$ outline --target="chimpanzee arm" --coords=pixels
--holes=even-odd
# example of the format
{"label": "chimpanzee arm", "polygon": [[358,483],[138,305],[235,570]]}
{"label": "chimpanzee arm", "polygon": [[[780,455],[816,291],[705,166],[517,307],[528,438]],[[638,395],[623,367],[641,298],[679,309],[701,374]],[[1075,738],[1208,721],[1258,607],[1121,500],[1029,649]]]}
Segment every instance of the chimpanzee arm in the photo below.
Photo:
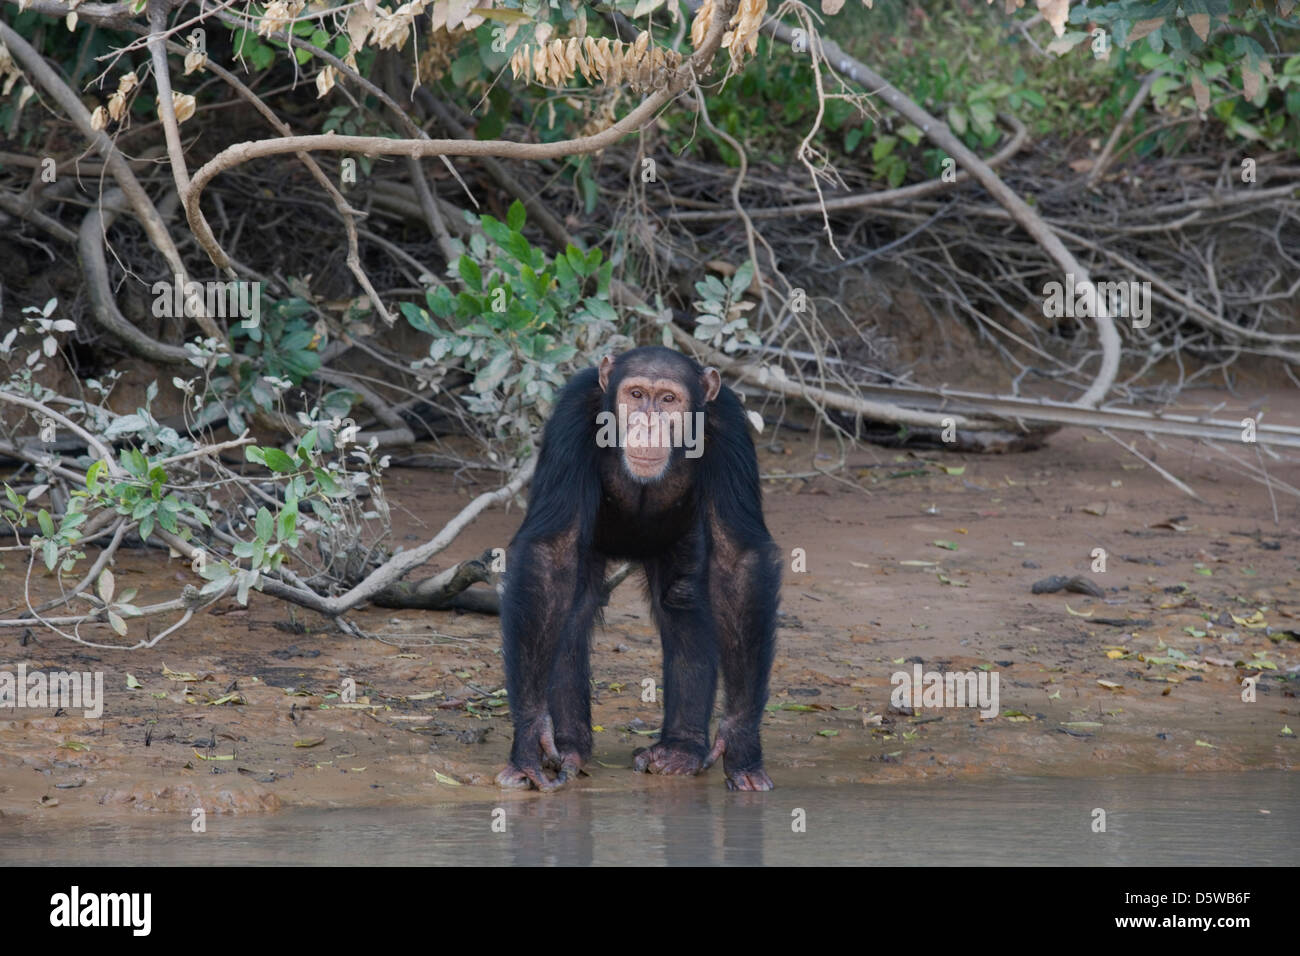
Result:
{"label": "chimpanzee arm", "polygon": [[780,555],[763,522],[758,466],[747,420],[736,394],[724,387],[709,408],[701,470],[701,494],[709,509],[709,592],[714,616],[725,695],[724,715],[708,764],[722,756],[729,789],[768,790],[773,786],[763,767],[760,733],[775,647],[775,632],[780,583]]}
{"label": "chimpanzee arm", "polygon": [[712,556],[710,563],[710,597],[715,619],[725,697],[724,713],[707,766],[722,755],[729,789],[768,790],[773,786],[764,770],[759,731],[768,695],[768,685],[775,647],[775,630],[780,581],[780,561],[775,544],[769,540],[765,545],[742,550],[719,523],[714,527]]}
{"label": "chimpanzee arm", "polygon": [[[576,547],[576,532],[542,540],[520,536],[512,543],[507,556],[506,589],[502,606],[503,652],[514,735],[510,764],[498,779],[502,785],[554,789],[576,774],[591,755],[589,635],[599,607],[604,561],[594,557],[584,558]],[[544,766],[559,772],[554,782],[542,773]]]}
{"label": "chimpanzee arm", "polygon": [[[511,714],[515,730],[510,764],[497,778],[503,786],[553,789],[575,774],[591,753],[589,635],[598,607],[604,564],[592,548],[593,529],[601,498],[595,431],[600,392],[594,368],[576,376],[558,397],[557,406],[545,430],[526,517],[507,554],[502,612],[503,652]],[[559,771],[554,781],[541,772],[544,765]]]}

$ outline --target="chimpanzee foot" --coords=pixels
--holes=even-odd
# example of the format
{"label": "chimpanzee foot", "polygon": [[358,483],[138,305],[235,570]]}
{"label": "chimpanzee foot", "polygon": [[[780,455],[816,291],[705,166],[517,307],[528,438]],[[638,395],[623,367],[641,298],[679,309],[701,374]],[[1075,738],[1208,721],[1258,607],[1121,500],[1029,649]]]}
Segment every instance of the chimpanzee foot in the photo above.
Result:
{"label": "chimpanzee foot", "polygon": [[646,748],[641,748],[634,751],[634,761],[633,766],[635,771],[666,775],[695,775],[705,769],[706,765],[702,757],[696,752],[674,745],[658,743]]}
{"label": "chimpanzee foot", "polygon": [[[731,791],[768,791],[774,789],[774,784],[761,765],[753,766],[743,770],[728,766],[724,758],[724,767],[727,788]],[[719,727],[717,738],[705,761],[705,769],[721,758],[727,754],[729,736],[735,733],[733,725],[725,719]]]}
{"label": "chimpanzee foot", "polygon": [[745,771],[726,771],[726,784],[729,791],[768,791],[774,789],[774,784],[762,768]]}

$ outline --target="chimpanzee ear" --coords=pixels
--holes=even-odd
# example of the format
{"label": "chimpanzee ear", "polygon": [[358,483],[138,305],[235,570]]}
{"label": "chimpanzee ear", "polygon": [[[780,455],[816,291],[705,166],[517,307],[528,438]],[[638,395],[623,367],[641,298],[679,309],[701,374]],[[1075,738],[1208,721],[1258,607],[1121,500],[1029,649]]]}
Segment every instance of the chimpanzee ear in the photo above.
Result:
{"label": "chimpanzee ear", "polygon": [[614,359],[612,355],[606,355],[601,361],[598,368],[598,373],[599,383],[602,391],[607,391],[610,374],[614,364]]}
{"label": "chimpanzee ear", "polygon": [[705,393],[705,401],[710,402],[714,400],[719,393],[722,384],[719,371],[713,367],[706,367],[703,371],[701,378],[701,382]]}

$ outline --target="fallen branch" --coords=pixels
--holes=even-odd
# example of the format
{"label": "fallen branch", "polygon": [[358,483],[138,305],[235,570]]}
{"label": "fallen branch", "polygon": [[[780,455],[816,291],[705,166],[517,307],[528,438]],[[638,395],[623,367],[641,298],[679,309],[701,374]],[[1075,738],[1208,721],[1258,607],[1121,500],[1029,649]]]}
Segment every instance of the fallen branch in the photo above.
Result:
{"label": "fallen branch", "polygon": [[[951,183],[938,179],[891,189],[869,191],[817,201],[748,210],[750,219],[771,219],[864,209],[903,203],[957,188],[970,180],[970,174],[962,170]],[[1020,120],[1008,114],[1000,116],[1013,130],[1012,140],[986,162],[990,169],[997,169],[1022,149],[1028,134],[1027,128]],[[734,211],[672,211],[668,218],[681,222],[725,221],[735,217]]]}
{"label": "fallen branch", "polygon": [[200,209],[202,193],[214,177],[252,160],[302,151],[352,152],[368,156],[436,157],[467,156],[524,159],[552,159],[597,152],[651,122],[656,114],[707,69],[720,46],[726,27],[738,4],[738,0],[725,0],[717,4],[706,38],[698,50],[670,75],[667,82],[622,118],[598,133],[552,143],[531,143],[485,140],[392,139],[380,136],[309,135],[234,144],[222,150],[196,172],[183,199],[189,224],[215,265],[229,267],[229,260],[214,241],[204,242],[204,218]]}
{"label": "fallen branch", "polygon": [[[925,136],[951,156],[985,188],[1035,240],[1058,265],[1063,273],[1074,275],[1076,286],[1091,281],[1090,275],[1036,212],[1005,184],[989,166],[975,154],[941,122],[860,61],[848,55],[834,42],[818,36],[809,40],[819,45],[820,52],[832,68],[887,104],[919,128]],[[1092,383],[1075,404],[1084,407],[1095,407],[1108,393],[1118,374],[1122,340],[1104,304],[1099,304],[1094,320],[1102,350],[1101,363]],[[769,36],[788,44],[794,40],[794,32],[778,20],[769,20],[762,28]],[[687,0],[686,5],[694,11],[698,6],[697,0]]]}

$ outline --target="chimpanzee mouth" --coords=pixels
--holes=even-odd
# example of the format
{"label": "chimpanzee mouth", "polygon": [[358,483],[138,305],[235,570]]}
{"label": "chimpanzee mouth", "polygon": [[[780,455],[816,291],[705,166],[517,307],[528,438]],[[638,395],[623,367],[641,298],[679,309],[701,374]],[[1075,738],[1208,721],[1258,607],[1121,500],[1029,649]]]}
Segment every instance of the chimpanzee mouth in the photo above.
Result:
{"label": "chimpanzee mouth", "polygon": [[643,455],[628,451],[625,456],[632,461],[641,464],[657,464],[662,462],[668,458],[669,454],[659,454]]}

